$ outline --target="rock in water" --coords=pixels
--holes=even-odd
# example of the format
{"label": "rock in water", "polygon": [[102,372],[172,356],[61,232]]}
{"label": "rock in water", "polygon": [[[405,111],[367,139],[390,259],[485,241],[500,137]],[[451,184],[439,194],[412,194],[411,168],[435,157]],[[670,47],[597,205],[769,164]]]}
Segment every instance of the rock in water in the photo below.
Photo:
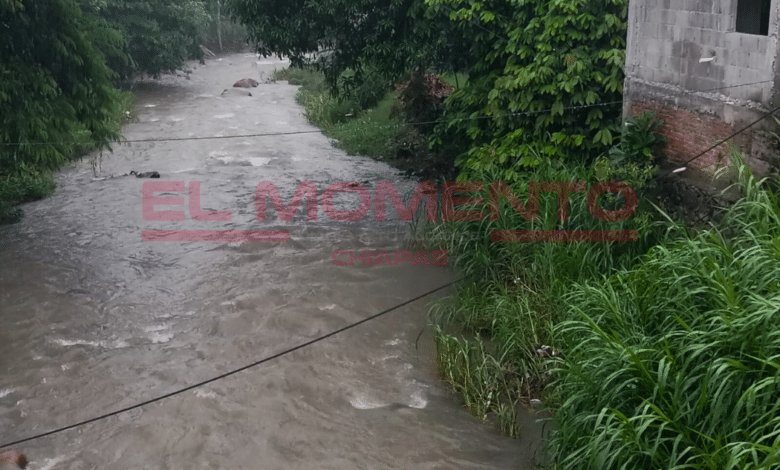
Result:
{"label": "rock in water", "polygon": [[138,178],[160,178],[160,176],[159,172],[155,171],[146,172],[138,173],[134,171],[130,171],[130,175],[134,175]]}
{"label": "rock in water", "polygon": [[251,92],[247,90],[238,88],[232,88],[230,89],[225,89],[221,94],[221,96],[233,95],[252,96]]}
{"label": "rock in water", "polygon": [[28,462],[25,456],[21,453],[17,451],[11,450],[0,453],[0,469],[25,469]]}
{"label": "rock in water", "polygon": [[260,83],[250,78],[245,78],[236,82],[233,86],[234,87],[240,87],[244,88],[257,87]]}

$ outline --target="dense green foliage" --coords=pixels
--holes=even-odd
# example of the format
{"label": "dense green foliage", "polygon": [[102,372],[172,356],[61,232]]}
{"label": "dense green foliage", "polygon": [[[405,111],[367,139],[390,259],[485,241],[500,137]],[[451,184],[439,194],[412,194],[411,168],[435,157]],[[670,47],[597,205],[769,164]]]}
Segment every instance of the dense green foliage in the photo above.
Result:
{"label": "dense green foliage", "polygon": [[720,227],[653,248],[634,269],[623,270],[604,280],[580,284],[565,297],[569,320],[558,327],[566,345],[566,358],[560,371],[563,402],[556,416],[560,427],[555,440],[561,468],[603,470],[625,468],[712,469],[778,468],[780,440],[780,331],[780,211],[777,196],[763,190],[743,166],[742,183],[745,197],[732,208]]}
{"label": "dense green foliage", "polygon": [[433,116],[443,121],[431,139],[440,153],[459,155],[457,163],[464,173],[499,170],[505,182],[519,178],[523,169],[538,166],[544,158],[574,158],[588,163],[611,148],[619,129],[626,36],[627,0],[494,0],[468,3],[463,0],[393,0],[380,7],[368,0],[335,0],[331,1],[293,0],[289,2],[232,0],[231,12],[249,27],[250,37],[263,54],[286,55],[301,63],[307,55],[315,55],[331,87],[348,90],[368,81],[384,91],[388,80],[395,80],[417,69],[437,72],[468,71],[468,84],[451,96],[442,112]]}
{"label": "dense green foliage", "polygon": [[181,67],[186,59],[200,59],[203,54],[199,47],[200,38],[207,28],[209,17],[203,2],[195,0],[78,0],[85,13],[94,18],[103,21],[121,33],[124,41],[121,51],[113,50],[106,56],[110,66],[119,76],[126,77],[141,71],[156,77],[160,74],[173,72]]}
{"label": "dense green foliage", "polygon": [[122,94],[113,88],[111,71],[104,64],[102,51],[91,41],[91,35],[100,28],[83,15],[75,3],[64,0],[53,0],[45,2],[24,1],[16,11],[5,7],[0,12],[3,27],[0,31],[0,55],[4,58],[0,64],[0,108],[4,109],[0,122],[0,160],[0,177],[7,177],[17,172],[52,169],[75,156],[81,147],[105,147],[120,134],[115,118],[123,102]]}
{"label": "dense green foliage", "polygon": [[119,92],[114,86],[117,79],[142,72],[154,75],[175,70],[183,65],[185,59],[202,57],[198,44],[208,20],[204,2],[193,0],[134,1],[104,0],[0,0],[0,107],[4,110],[0,120],[0,221],[17,220],[18,210],[8,217],[10,205],[44,196],[53,190],[54,184],[51,171],[65,162],[76,158],[91,150],[105,148],[119,137],[121,123],[132,102],[131,95]]}
{"label": "dense green foliage", "polygon": [[627,0],[497,0],[485,2],[465,2],[461,0],[428,0],[432,11],[448,15],[472,42],[468,56],[477,60],[470,69],[468,85],[452,95],[447,104],[445,121],[438,130],[436,141],[461,153],[456,163],[465,171],[464,176],[498,168],[504,181],[511,181],[520,177],[520,169],[538,166],[545,159],[565,157],[588,162],[610,148],[619,129],[626,36]]}
{"label": "dense green foliage", "polygon": [[369,81],[384,93],[389,85],[413,68],[462,69],[467,65],[459,51],[466,48],[467,41],[457,42],[448,37],[447,18],[426,18],[422,0],[391,0],[379,5],[371,0],[293,0],[282,2],[274,0],[231,0],[229,6],[233,15],[248,27],[250,39],[262,55],[276,55],[289,57],[294,65],[301,65],[314,55],[319,59],[313,61],[325,75],[328,83],[335,90],[349,90]]}
{"label": "dense green foliage", "polygon": [[332,143],[350,154],[359,154],[388,161],[396,152],[396,144],[403,124],[391,115],[391,108],[394,100],[392,94],[386,93],[373,109],[365,109],[358,98],[346,99],[338,99],[332,96],[322,73],[310,69],[288,68],[275,71],[272,80],[285,80],[294,85],[302,85],[295,99],[304,107],[308,121],[324,130],[325,135],[333,139]]}

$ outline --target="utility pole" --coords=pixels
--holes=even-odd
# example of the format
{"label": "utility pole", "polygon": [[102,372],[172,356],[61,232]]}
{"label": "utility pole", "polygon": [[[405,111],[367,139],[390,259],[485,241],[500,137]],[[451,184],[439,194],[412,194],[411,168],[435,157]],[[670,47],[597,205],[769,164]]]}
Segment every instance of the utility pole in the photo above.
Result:
{"label": "utility pole", "polygon": [[220,0],[217,0],[217,27],[218,39],[221,53],[222,52],[224,52],[222,44],[221,33],[221,4]]}

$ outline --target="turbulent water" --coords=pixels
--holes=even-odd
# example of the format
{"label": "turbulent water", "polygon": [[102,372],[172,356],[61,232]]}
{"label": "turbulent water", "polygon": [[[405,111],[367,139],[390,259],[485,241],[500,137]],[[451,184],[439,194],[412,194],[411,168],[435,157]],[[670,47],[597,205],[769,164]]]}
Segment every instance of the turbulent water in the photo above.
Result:
{"label": "turbulent water", "polygon": [[[333,220],[319,206],[317,220],[307,220],[304,205],[291,223],[280,219],[269,202],[266,221],[255,220],[255,187],[264,180],[274,183],[286,204],[301,181],[311,181],[321,193],[332,182],[359,182],[373,194],[380,181],[391,181],[402,194],[417,185],[387,166],[365,158],[344,155],[308,123],[293,99],[297,88],[283,83],[262,83],[248,95],[221,92],[243,77],[262,80],[283,63],[240,53],[197,66],[190,76],[169,77],[139,86],[136,114],[124,130],[125,139],[147,141],[116,145],[95,174],[88,159],[66,169],[59,175],[57,192],[50,198],[23,206],[27,217],[19,224],[0,228],[0,443],[6,443],[118,409],[218,375],[342,327],[452,281],[449,267],[416,263],[342,266],[331,261],[335,250],[386,252],[405,249],[405,228],[388,201],[389,221],[376,221],[373,213],[354,221]],[[418,340],[432,296],[318,343],[227,378],[123,414],[17,446],[31,458],[31,469],[507,469],[530,468],[527,443],[498,435],[491,426],[470,417],[436,376],[429,332]],[[184,221],[156,221],[144,216],[142,184],[152,181],[200,182],[200,209],[230,212],[230,221],[193,220],[187,201],[153,209],[184,211]],[[174,241],[176,237],[204,232],[173,232],[173,239],[143,240],[145,230],[286,230],[290,241]],[[357,195],[339,194],[332,199],[337,210],[353,210],[360,204]],[[305,132],[298,134],[203,140],[153,141],[158,139]],[[159,181],[122,176],[131,171],[159,171]],[[186,197],[188,192],[169,191],[156,197]],[[344,252],[336,260],[349,261]]]}

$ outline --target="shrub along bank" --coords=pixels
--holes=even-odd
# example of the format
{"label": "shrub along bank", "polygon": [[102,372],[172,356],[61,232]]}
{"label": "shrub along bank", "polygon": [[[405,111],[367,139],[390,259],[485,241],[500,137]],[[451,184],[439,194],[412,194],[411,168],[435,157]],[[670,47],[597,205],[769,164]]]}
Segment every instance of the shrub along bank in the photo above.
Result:
{"label": "shrub along bank", "polygon": [[[429,151],[428,134],[434,127],[419,124],[435,120],[444,96],[438,91],[444,86],[452,87],[444,81],[428,75],[420,77],[418,81],[428,81],[419,87],[410,86],[410,81],[393,87],[391,83],[381,81],[366,83],[339,96],[332,94],[323,74],[310,68],[293,67],[274,71],[271,80],[286,80],[291,84],[301,86],[296,99],[304,108],[308,121],[323,129],[324,134],[333,140],[334,145],[352,155],[365,155],[385,162],[415,175],[435,179],[446,177],[454,178],[456,174],[451,157]],[[344,80],[350,79],[348,71]]]}

